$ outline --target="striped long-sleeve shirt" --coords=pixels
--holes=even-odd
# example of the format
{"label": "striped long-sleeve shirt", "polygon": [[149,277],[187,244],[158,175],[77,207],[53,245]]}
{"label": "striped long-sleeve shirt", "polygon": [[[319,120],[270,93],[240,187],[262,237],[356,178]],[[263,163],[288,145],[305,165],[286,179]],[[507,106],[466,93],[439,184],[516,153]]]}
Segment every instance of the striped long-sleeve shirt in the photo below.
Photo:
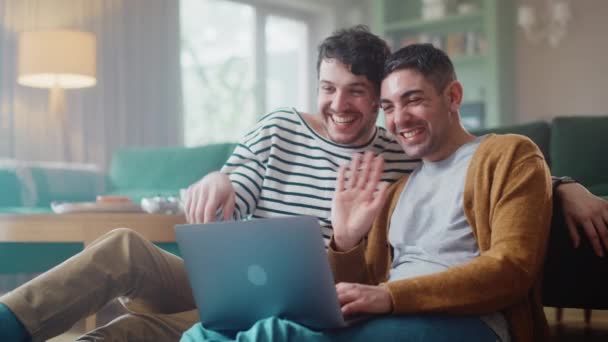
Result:
{"label": "striped long-sleeve shirt", "polygon": [[382,177],[383,181],[393,182],[414,169],[420,161],[407,158],[400,146],[393,140],[385,129],[378,127],[369,142],[360,146],[348,146],[336,144],[318,135],[305,121],[295,109],[280,109],[262,117],[251,131],[244,136],[221,171],[228,174],[236,191],[235,219],[304,215],[316,216],[322,228],[322,233],[327,243],[332,234],[332,230],[330,218],[331,204],[339,166],[349,162],[353,154],[370,150],[385,159],[385,169]]}

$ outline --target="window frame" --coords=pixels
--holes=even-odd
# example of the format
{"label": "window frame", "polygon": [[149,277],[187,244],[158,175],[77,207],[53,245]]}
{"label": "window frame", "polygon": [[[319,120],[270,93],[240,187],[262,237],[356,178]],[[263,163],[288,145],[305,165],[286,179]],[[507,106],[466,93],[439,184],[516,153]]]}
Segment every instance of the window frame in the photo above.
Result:
{"label": "window frame", "polygon": [[[307,108],[297,108],[303,111],[316,111],[317,74],[316,65],[316,46],[319,37],[324,34],[323,27],[332,8],[320,5],[315,8],[300,8],[294,4],[278,2],[273,4],[271,0],[263,2],[254,0],[222,0],[250,6],[254,9],[254,24],[253,45],[255,49],[253,56],[254,102],[255,111],[256,115],[261,116],[266,112],[268,85],[267,81],[268,59],[266,48],[266,25],[269,17],[274,16],[302,22],[307,26],[306,55],[304,59],[307,67],[307,75],[305,79],[306,99]],[[183,144],[192,144],[186,141],[186,130],[187,125],[183,124],[182,135]],[[184,104],[184,113],[182,121],[185,123],[186,116]],[[234,141],[241,137],[234,137]]]}
{"label": "window frame", "polygon": [[316,58],[314,57],[315,45],[314,33],[315,21],[313,15],[302,10],[291,9],[284,7],[277,7],[261,4],[256,4],[252,1],[234,1],[252,5],[255,9],[255,35],[254,46],[256,46],[255,61],[255,84],[264,86],[256,86],[256,109],[258,113],[263,113],[267,111],[266,104],[267,88],[266,75],[268,59],[266,52],[266,36],[265,32],[267,20],[269,16],[276,16],[303,22],[307,25],[308,33],[308,39],[306,48],[308,55],[305,60],[310,71],[306,82],[306,86],[308,93],[308,100],[309,106],[314,105],[316,97],[313,89],[316,89]]}

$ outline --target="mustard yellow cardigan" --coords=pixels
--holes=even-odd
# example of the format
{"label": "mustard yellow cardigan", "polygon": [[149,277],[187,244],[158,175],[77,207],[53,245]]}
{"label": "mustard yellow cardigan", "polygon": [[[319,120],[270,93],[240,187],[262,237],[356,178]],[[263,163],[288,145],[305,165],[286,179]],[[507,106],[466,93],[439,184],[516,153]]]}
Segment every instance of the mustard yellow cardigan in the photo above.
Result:
{"label": "mustard yellow cardigan", "polygon": [[[467,172],[462,205],[479,247],[480,256],[465,264],[450,268],[442,272],[383,284],[392,296],[393,314],[444,313],[459,315],[478,315],[500,311],[504,314],[508,322],[511,336],[514,341],[543,341],[549,339],[548,327],[540,300],[540,282],[550,223],[552,206],[551,177],[541,152],[531,140],[517,135],[489,135],[480,144],[473,156]],[[392,259],[388,238],[389,222],[396,204],[407,181],[407,176],[391,186],[386,202],[367,237],[357,246],[347,252],[338,252],[332,240],[329,252],[329,257],[336,282],[354,282],[366,284],[380,284],[387,281]]]}

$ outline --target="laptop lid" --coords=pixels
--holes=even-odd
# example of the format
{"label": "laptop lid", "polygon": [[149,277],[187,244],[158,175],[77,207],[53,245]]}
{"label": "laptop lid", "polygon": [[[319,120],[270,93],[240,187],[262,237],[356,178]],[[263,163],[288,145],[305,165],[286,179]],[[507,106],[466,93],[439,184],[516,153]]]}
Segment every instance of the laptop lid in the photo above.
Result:
{"label": "laptop lid", "polygon": [[202,323],[207,328],[215,330],[246,330],[259,320],[273,316],[288,319],[314,329],[323,329],[341,327],[345,325],[341,312],[318,221],[313,217],[300,216],[296,217],[221,222],[208,224],[189,224],[176,226],[176,238],[184,260]]}

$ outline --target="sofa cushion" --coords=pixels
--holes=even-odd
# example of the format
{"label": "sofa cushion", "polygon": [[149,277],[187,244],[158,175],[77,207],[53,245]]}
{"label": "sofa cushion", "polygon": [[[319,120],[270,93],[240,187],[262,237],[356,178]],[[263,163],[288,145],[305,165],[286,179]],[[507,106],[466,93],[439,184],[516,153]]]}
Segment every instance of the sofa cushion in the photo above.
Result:
{"label": "sofa cushion", "polygon": [[[105,176],[97,166],[90,164],[54,162],[43,162],[7,160],[0,162],[0,205],[2,212],[19,212],[21,207],[25,213],[50,211],[50,202],[55,201],[85,201],[94,200],[96,195],[104,191]],[[11,197],[12,201],[6,201],[7,197]]]}
{"label": "sofa cushion", "polygon": [[47,165],[43,166],[31,166],[30,169],[31,176],[36,188],[36,206],[43,207],[48,207],[52,201],[58,201],[75,202],[84,201],[94,201],[97,195],[103,192],[104,186],[104,178],[103,174],[93,166],[85,166],[73,165],[68,167],[64,166],[54,166]]}
{"label": "sofa cushion", "polygon": [[0,168],[0,207],[15,206],[19,206],[22,204],[21,193],[21,186],[17,174],[16,169],[8,167],[6,168]]}
{"label": "sofa cushion", "polygon": [[478,136],[490,133],[505,134],[509,133],[518,134],[526,136],[536,143],[542,152],[549,165],[551,165],[550,155],[549,151],[551,130],[549,123],[542,121],[503,127],[474,130],[471,133]]}
{"label": "sofa cushion", "polygon": [[597,184],[608,184],[608,140],[608,116],[600,117],[560,117],[554,119],[551,131],[551,147],[552,173],[557,176],[571,176],[587,187],[591,187]]}
{"label": "sofa cushion", "polygon": [[227,143],[223,144],[214,144],[197,147],[132,148],[120,150],[113,154],[109,175],[109,186],[108,191],[114,193],[122,193],[126,190],[151,189],[172,189],[177,192],[180,188],[185,188],[198,180],[208,173],[220,169],[234,149],[234,144]]}

